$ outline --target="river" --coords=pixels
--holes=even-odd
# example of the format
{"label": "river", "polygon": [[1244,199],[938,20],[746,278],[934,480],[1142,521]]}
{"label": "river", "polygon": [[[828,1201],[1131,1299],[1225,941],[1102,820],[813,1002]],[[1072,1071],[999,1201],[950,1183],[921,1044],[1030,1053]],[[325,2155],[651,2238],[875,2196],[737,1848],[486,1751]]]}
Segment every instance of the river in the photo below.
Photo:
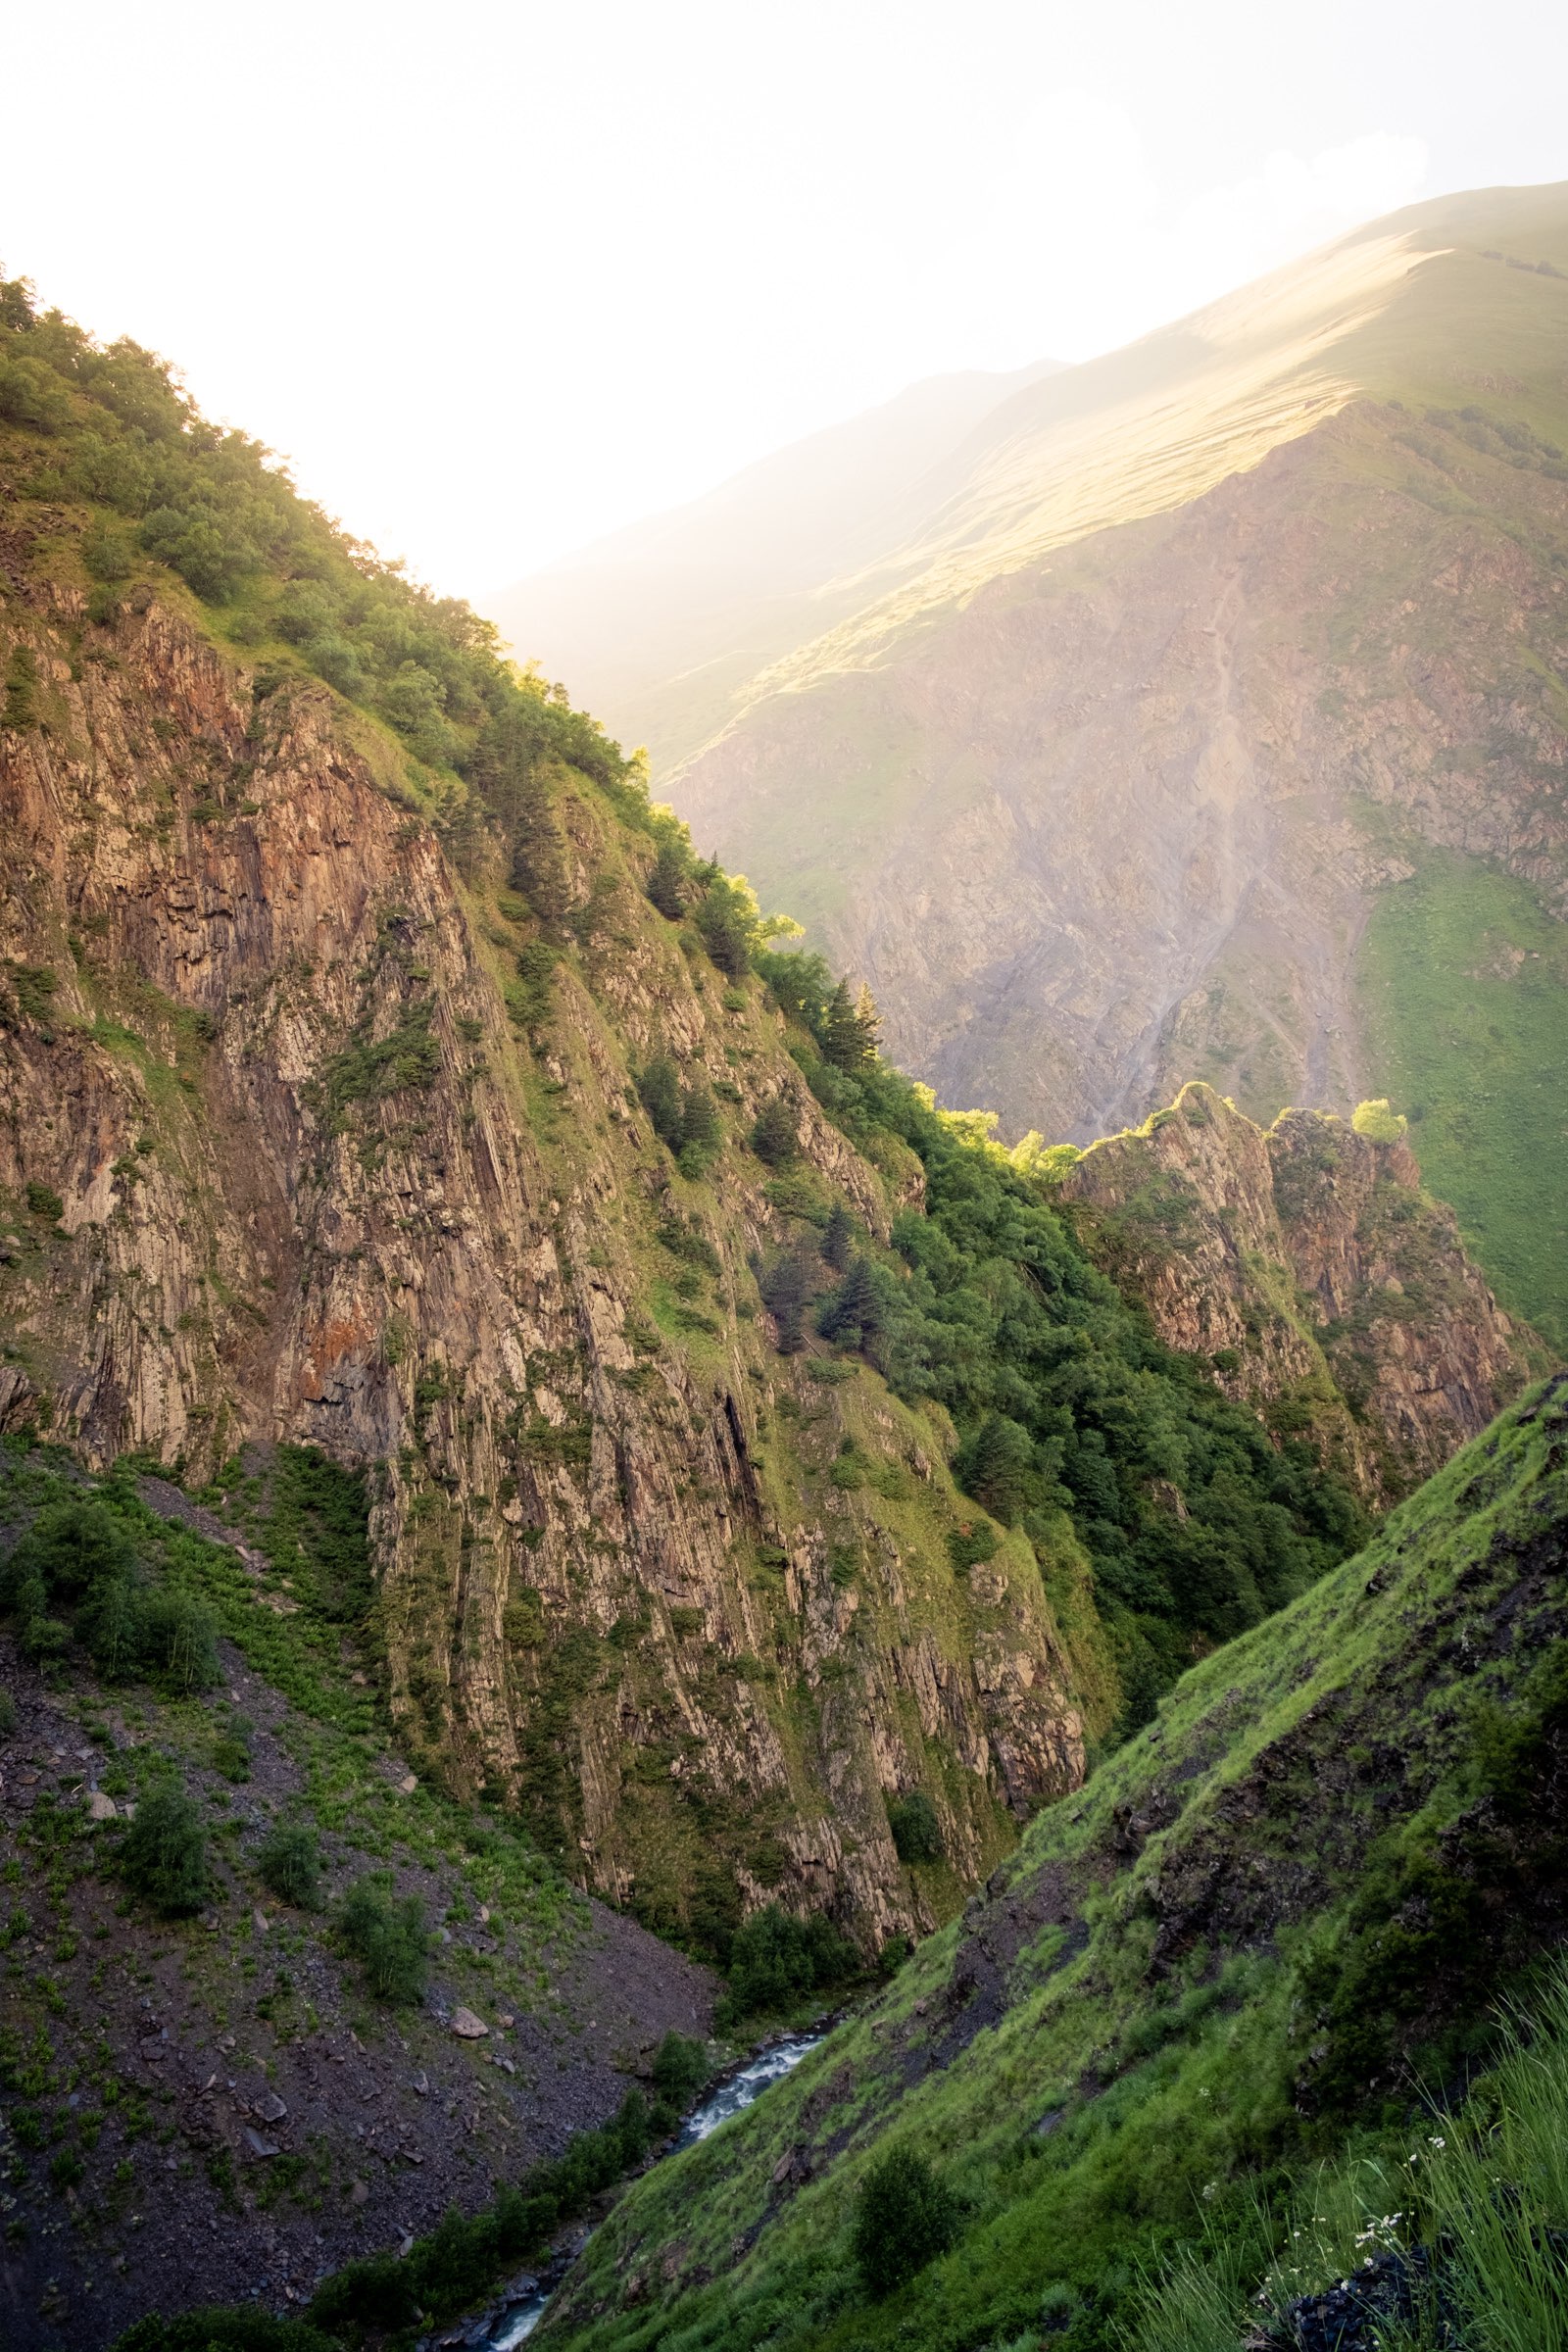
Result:
{"label": "river", "polygon": [[[791,2072],[823,2037],[820,2034],[787,2036],[765,2048],[722,2081],[710,2097],[685,2120],[669,2150],[674,2154],[703,2140],[735,2116],[745,2111],[771,2083]],[[514,2352],[535,2329],[548,2307],[554,2288],[538,2287],[495,2311],[483,2332],[460,2334],[457,2340],[476,2352]]]}

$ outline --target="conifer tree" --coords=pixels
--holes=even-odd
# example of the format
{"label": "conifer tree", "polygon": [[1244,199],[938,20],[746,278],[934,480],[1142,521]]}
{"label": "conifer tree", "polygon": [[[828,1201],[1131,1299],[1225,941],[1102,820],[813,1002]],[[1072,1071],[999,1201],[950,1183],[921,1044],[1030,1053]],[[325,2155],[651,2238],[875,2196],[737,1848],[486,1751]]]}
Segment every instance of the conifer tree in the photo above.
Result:
{"label": "conifer tree", "polygon": [[841,1275],[848,1266],[852,1248],[854,1230],[852,1221],[842,1201],[836,1201],[820,1240],[820,1254],[826,1264]]}
{"label": "conifer tree", "polygon": [[868,985],[862,983],[856,1002],[855,1022],[860,1044],[862,1063],[874,1060],[879,1051],[881,1030],[880,1014]]}
{"label": "conifer tree", "polygon": [[799,1253],[786,1251],[759,1276],[759,1285],[764,1303],[775,1322],[778,1351],[784,1354],[798,1353],[804,1343],[804,1314],[809,1296],[809,1275]]}
{"label": "conifer tree", "polygon": [[800,1137],[796,1113],[785,1097],[778,1094],[765,1105],[755,1123],[750,1139],[753,1152],[769,1166],[781,1167],[799,1156]]}
{"label": "conifer tree", "polygon": [[683,1109],[676,1067],[668,1054],[659,1053],[651,1059],[637,1079],[638,1094],[657,1134],[671,1152],[678,1152],[684,1139]]}
{"label": "conifer tree", "polygon": [[722,1144],[722,1129],[715,1103],[708,1086],[698,1083],[685,1091],[681,1099],[680,1134],[677,1154],[681,1172],[689,1178],[699,1177]]}
{"label": "conifer tree", "polygon": [[824,1056],[837,1067],[852,1075],[865,1069],[876,1056],[880,1033],[880,1017],[868,987],[862,985],[857,1000],[852,998],[847,979],[839,982],[824,1013],[820,1040]]}
{"label": "conifer tree", "polygon": [[647,884],[647,896],[656,908],[669,920],[678,921],[686,911],[690,894],[687,862],[677,843],[666,841],[661,848]]}
{"label": "conifer tree", "polygon": [[1016,1422],[993,1410],[988,1414],[954,1465],[958,1482],[1004,1524],[1015,1523],[1025,1504],[1034,1465],[1034,1446],[1027,1432]]}
{"label": "conifer tree", "polygon": [[882,1333],[884,1320],[870,1265],[863,1255],[853,1258],[842,1284],[818,1316],[818,1329],[823,1336],[840,1344],[859,1348]]}

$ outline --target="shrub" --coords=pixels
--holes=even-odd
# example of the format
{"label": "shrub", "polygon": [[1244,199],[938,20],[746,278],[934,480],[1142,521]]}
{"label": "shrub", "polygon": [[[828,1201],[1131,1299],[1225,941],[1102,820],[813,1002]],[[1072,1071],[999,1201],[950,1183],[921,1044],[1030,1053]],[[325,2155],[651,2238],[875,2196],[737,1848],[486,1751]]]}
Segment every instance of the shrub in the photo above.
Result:
{"label": "shrub", "polygon": [[320,1861],[317,1834],[302,1825],[278,1826],[271,1831],[257,1854],[256,1867],[265,1884],[281,1900],[304,1911],[317,1908],[319,1898]]}
{"label": "shrub", "polygon": [[945,1857],[939,1820],[931,1798],[922,1790],[916,1789],[904,1796],[896,1796],[888,1800],[887,1811],[891,1835],[900,1859],[906,1864],[927,1864],[939,1862]]}
{"label": "shrub", "polygon": [[1354,1132],[1366,1139],[1381,1144],[1395,1144],[1406,1135],[1408,1122],[1404,1115],[1394,1113],[1387,1098],[1365,1100],[1358,1104],[1352,1113],[1351,1124]]}
{"label": "shrub", "polygon": [[148,1667],[169,1685],[185,1692],[213,1687],[220,1679],[216,1619],[207,1604],[193,1595],[166,1586],[152,1589],[140,1607],[139,1647]]}
{"label": "shrub", "polygon": [[117,1862],[119,1874],[130,1890],[163,1915],[172,1917],[195,1913],[208,1895],[210,1881],[206,1853],[206,1837],[197,1807],[181,1789],[167,1786],[154,1790],[139,1801],[136,1814],[120,1846]]}
{"label": "shrub", "polygon": [[867,2291],[878,2299],[891,2293],[954,2244],[957,2235],[957,2209],[955,2199],[936,2178],[927,2160],[907,2149],[896,2149],[870,2170],[858,2192],[853,2241],[854,2257]]}
{"label": "shrub", "polygon": [[64,1205],[62,1198],[49,1187],[37,1181],[28,1181],[25,1190],[26,1204],[30,1213],[56,1222],[63,1215]]}
{"label": "shrub", "polygon": [[14,1695],[10,1690],[0,1687],[0,1739],[9,1738],[16,1730],[19,1718],[19,1713]]}
{"label": "shrub", "polygon": [[651,2118],[657,2130],[669,2131],[710,2081],[713,2070],[706,2043],[671,2032],[665,2034],[654,2057],[650,2076],[655,2096]]}
{"label": "shrub", "polygon": [[237,1785],[248,1781],[251,1776],[251,1753],[245,1739],[228,1734],[216,1740],[213,1752],[213,1766],[222,1777]]}
{"label": "shrub", "polygon": [[345,1897],[340,1922],[344,1942],[362,1964],[368,1987],[376,1998],[393,2005],[414,2006],[422,2001],[426,1983],[428,1942],[421,1904],[416,1897],[397,1898],[391,1890],[390,1874],[372,1873],[359,1880]]}
{"label": "shrub", "polygon": [[11,1563],[12,1575],[39,1573],[49,1592],[76,1601],[101,1585],[130,1576],[136,1567],[136,1548],[124,1522],[101,1500],[73,1497],[45,1506],[18,1544]]}
{"label": "shrub", "polygon": [[29,730],[37,724],[37,671],[35,658],[27,648],[18,648],[12,655],[6,673],[3,710],[0,714],[0,725],[21,732]]}

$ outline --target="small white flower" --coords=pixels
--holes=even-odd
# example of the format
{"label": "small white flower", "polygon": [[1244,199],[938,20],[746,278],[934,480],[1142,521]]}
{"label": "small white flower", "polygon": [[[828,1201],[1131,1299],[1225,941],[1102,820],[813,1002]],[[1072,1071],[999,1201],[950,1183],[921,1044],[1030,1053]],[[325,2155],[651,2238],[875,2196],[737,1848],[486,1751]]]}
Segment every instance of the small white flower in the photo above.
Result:
{"label": "small white flower", "polygon": [[1440,2151],[1446,2149],[1446,2139],[1441,2135],[1429,2135],[1429,2145]]}

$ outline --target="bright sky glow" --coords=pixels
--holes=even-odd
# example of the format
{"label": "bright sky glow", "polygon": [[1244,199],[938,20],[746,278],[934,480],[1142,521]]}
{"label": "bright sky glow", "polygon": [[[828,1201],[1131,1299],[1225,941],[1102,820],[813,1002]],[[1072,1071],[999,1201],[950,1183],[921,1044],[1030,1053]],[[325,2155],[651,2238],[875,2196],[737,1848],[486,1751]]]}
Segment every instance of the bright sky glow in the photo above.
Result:
{"label": "bright sky glow", "polygon": [[1237,0],[1102,0],[1094,8],[1015,0],[288,0],[247,11],[200,0],[75,0],[70,9],[10,10],[5,28],[6,131],[0,147],[0,261],[105,337],[126,331],[177,360],[200,402],[289,455],[300,486],[432,583],[473,598],[615,526],[691,496],[764,452],[940,370],[1091,357],[1366,217],[1454,187],[1568,177],[1568,11],[1523,0],[1322,0],[1308,11]]}

